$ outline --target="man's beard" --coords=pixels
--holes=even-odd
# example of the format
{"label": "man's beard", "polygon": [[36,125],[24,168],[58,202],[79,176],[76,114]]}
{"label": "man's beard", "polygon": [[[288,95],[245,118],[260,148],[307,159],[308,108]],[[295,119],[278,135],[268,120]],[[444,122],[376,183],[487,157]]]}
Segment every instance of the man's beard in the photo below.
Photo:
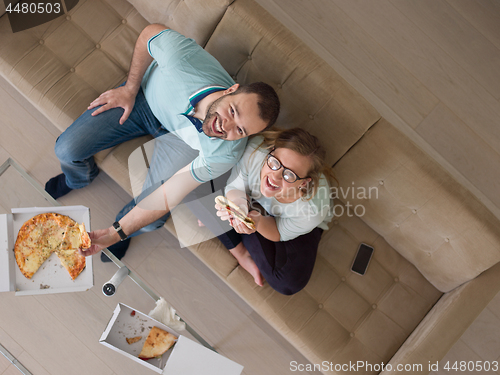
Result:
{"label": "man's beard", "polygon": [[204,133],[208,136],[222,138],[226,138],[227,136],[225,132],[223,132],[223,134],[214,133],[212,126],[212,123],[215,117],[217,117],[217,108],[220,102],[223,98],[225,96],[222,96],[214,101],[210,106],[207,111],[207,113],[204,120],[202,124],[202,129]]}

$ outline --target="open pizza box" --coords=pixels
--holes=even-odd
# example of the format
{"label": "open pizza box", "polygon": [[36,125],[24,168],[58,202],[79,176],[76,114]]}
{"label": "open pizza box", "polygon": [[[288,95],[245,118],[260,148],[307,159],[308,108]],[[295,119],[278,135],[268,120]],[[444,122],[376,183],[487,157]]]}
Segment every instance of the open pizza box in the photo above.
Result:
{"label": "open pizza box", "polygon": [[79,223],[84,223],[86,229],[90,231],[90,215],[89,208],[82,206],[60,206],[56,207],[14,208],[11,214],[0,214],[0,292],[16,291],[16,295],[33,295],[84,291],[90,289],[94,284],[92,262],[92,257],[86,257],[86,267],[73,282],[67,271],[61,264],[55,252],[48,258],[31,279],[27,279],[21,272],[16,263],[15,256],[13,251],[18,231],[25,222],[34,216],[42,213],[53,212],[68,216]]}
{"label": "open pizza box", "polygon": [[[143,365],[159,374],[174,375],[240,375],[244,367],[180,334],[156,320],[120,302],[115,309],[114,313],[100,339],[100,343]],[[142,360],[138,356],[152,327],[158,327],[178,337],[177,342],[159,358],[155,358],[147,360]],[[141,340],[129,345],[125,338],[132,338],[141,336]]]}

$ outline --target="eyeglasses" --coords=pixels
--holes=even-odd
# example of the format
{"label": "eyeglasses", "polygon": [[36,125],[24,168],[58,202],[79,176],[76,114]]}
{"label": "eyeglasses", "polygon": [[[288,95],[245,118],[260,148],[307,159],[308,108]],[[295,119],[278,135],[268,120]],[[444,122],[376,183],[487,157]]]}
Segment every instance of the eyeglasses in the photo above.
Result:
{"label": "eyeglasses", "polygon": [[283,167],[283,170],[282,175],[284,180],[289,183],[293,183],[297,181],[298,180],[306,179],[308,177],[302,178],[298,177],[293,171],[283,166],[282,164],[275,156],[271,154],[274,150],[274,148],[267,156],[267,164],[271,170],[276,171],[282,168]]}

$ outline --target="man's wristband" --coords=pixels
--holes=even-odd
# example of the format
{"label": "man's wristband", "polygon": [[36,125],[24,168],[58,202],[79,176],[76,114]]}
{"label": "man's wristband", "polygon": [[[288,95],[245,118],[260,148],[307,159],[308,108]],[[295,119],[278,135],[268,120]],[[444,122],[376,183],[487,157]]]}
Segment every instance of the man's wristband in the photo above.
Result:
{"label": "man's wristband", "polygon": [[122,241],[126,240],[128,237],[123,230],[121,226],[118,221],[113,223],[113,226],[115,230],[119,235],[121,240]]}

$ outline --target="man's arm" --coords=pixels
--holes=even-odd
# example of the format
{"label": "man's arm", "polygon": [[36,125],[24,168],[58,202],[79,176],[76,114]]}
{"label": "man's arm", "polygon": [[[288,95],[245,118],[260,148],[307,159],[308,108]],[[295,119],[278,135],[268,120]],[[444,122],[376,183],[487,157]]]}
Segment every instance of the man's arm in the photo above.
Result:
{"label": "man's arm", "polygon": [[[126,234],[131,234],[147,225],[152,223],[168,213],[174,207],[180,203],[185,196],[200,185],[192,176],[190,170],[190,164],[180,170],[153,192],[144,199],[126,215],[122,218],[119,222],[123,230]],[[120,240],[119,235],[112,226],[108,228],[89,233],[93,244],[89,249],[81,252],[82,255],[87,256],[97,253],[103,249],[112,245]]]}
{"label": "man's arm", "polygon": [[143,29],[136,42],[128,75],[127,80],[125,85],[105,92],[92,102],[88,108],[89,110],[99,106],[103,106],[92,112],[93,117],[109,109],[119,107],[123,108],[124,112],[119,122],[123,124],[130,114],[134,106],[136,96],[138,92],[144,75],[147,69],[153,60],[147,49],[147,44],[150,38],[156,35],[163,30],[167,29],[166,25],[152,24]]}

